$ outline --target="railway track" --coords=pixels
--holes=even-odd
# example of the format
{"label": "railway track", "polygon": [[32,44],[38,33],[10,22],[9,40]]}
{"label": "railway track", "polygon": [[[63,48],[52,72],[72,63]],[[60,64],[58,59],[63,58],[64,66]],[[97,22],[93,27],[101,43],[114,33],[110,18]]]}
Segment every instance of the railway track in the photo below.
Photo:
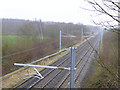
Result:
{"label": "railway track", "polygon": [[[93,49],[90,48],[86,53],[85,56],[84,55],[76,65],[75,78],[75,87],[78,88],[80,81],[79,83],[79,78],[80,80],[82,76],[81,75],[83,74],[81,74],[84,70],[92,53],[93,53]],[[65,77],[67,78],[63,79],[62,84],[58,84],[58,87],[56,88],[69,88],[70,86],[70,81],[69,83],[70,79],[70,73]],[[95,43],[95,45],[96,45],[96,44]]]}
{"label": "railway track", "polygon": [[[70,72],[65,70],[61,70],[49,69],[45,69],[39,72],[44,76],[42,77],[46,77],[44,79],[30,78],[26,80],[20,84],[15,87],[16,88],[29,88],[27,89],[36,88],[56,88],[69,87],[69,80]],[[75,76],[77,79],[75,80],[76,82],[78,78],[79,78],[81,71],[82,73],[83,68],[87,62],[89,60],[86,58],[89,58],[93,51],[90,46],[86,41],[85,43],[84,43],[79,47],[77,48],[76,53],[76,63],[77,61],[76,66],[77,70],[76,71],[77,74]],[[69,53],[51,65],[54,66],[59,66],[66,67],[70,67],[70,53]],[[92,38],[88,41],[92,44],[94,44],[96,40],[96,37]],[[80,65],[83,61],[85,63],[83,64],[81,65],[83,66]],[[81,70],[78,69],[81,68]]]}
{"label": "railway track", "polygon": [[[81,58],[79,57],[76,60],[77,62],[75,66],[76,67],[76,72],[75,72],[75,82],[80,79],[78,78],[86,65],[86,64],[88,62],[88,58],[91,56],[92,53],[94,51],[91,49],[91,47],[88,48],[88,49],[85,53]],[[63,76],[60,78],[61,79],[61,81],[60,81],[57,79],[59,82],[58,84],[54,84],[54,85],[50,82],[51,85],[48,85],[48,86],[44,86],[44,88],[65,88],[66,87],[67,88],[71,87],[69,85],[70,85],[70,82],[69,81],[70,81],[70,72],[67,72],[67,74],[66,75],[65,74],[63,79],[61,79]],[[58,77],[60,77],[59,75]],[[56,80],[53,80],[56,81]],[[95,44],[96,45],[96,44]],[[79,54],[79,53],[78,53]],[[43,88],[43,87],[42,88]]]}

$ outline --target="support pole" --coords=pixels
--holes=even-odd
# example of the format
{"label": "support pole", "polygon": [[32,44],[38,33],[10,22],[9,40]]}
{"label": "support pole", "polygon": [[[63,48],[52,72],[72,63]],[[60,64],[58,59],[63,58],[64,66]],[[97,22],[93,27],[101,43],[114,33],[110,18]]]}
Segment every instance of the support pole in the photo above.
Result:
{"label": "support pole", "polygon": [[83,39],[83,27],[81,30],[81,43]]}
{"label": "support pole", "polygon": [[100,37],[100,32],[98,32],[98,46],[97,51],[99,55],[99,49]]}
{"label": "support pole", "polygon": [[76,48],[75,47],[71,47],[71,63],[70,76],[70,88],[74,88],[75,75],[75,50]]}
{"label": "support pole", "polygon": [[103,28],[101,31],[101,44],[102,46],[103,34]]}
{"label": "support pole", "polygon": [[59,47],[59,51],[61,51],[61,29],[60,31],[60,36],[59,45],[60,43]]}
{"label": "support pole", "polygon": [[40,27],[42,40],[44,39],[43,36],[42,24],[41,19],[40,22]]}

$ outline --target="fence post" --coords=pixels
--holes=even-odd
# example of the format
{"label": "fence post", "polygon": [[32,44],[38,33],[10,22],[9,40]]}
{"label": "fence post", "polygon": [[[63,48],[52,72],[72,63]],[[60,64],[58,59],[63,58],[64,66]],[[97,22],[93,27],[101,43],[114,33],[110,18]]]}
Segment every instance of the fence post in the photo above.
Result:
{"label": "fence post", "polygon": [[75,76],[75,51],[76,47],[71,47],[71,62],[70,75],[70,88],[74,88],[74,84]]}

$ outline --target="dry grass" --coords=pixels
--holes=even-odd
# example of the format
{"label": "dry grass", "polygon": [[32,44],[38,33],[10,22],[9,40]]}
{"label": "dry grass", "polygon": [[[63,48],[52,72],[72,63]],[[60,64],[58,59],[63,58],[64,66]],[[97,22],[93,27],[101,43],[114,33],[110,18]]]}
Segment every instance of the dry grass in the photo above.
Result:
{"label": "dry grass", "polygon": [[104,32],[103,41],[103,48],[101,50],[100,55],[101,59],[95,60],[94,63],[94,72],[90,80],[86,86],[86,87],[93,88],[117,88],[118,86],[118,81],[117,77],[118,73],[118,37],[116,33],[110,32]]}

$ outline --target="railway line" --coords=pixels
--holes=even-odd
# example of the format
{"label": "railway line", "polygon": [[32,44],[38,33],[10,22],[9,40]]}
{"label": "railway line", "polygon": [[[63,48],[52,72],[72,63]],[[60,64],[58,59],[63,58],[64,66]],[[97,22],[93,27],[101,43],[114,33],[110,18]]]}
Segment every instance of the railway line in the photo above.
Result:
{"label": "railway line", "polygon": [[[70,71],[65,70],[51,69],[44,69],[41,71],[39,72],[46,78],[40,79],[34,78],[32,77],[24,81],[15,87],[13,88],[25,88],[29,89],[34,88],[69,88],[70,82],[69,83],[70,79]],[[86,66],[89,61],[90,64],[89,60],[94,51],[92,47],[89,45],[88,41],[92,44],[91,45],[95,47],[96,48],[98,41],[97,36],[93,37],[91,39],[85,42],[77,48],[76,53],[76,63],[75,68],[76,66],[75,77],[75,87],[79,87],[80,79],[82,75],[82,72],[86,69],[84,68],[88,66]],[[52,66],[63,67],[70,67],[71,60],[70,59],[70,53],[68,53],[68,54],[61,58],[57,61],[52,64]]]}
{"label": "railway line", "polygon": [[[75,74],[75,83],[79,78],[78,78],[83,70],[83,69],[88,61],[88,59],[90,56],[92,54],[93,50],[91,49],[91,47],[89,47],[89,49],[85,52],[84,56],[81,57],[81,58],[78,57],[76,60],[78,62],[76,63],[76,74]],[[65,78],[64,79],[62,79],[62,81],[61,81],[60,83],[58,83],[58,85],[53,85],[53,84],[51,84],[51,82],[49,82],[50,85],[46,86],[46,87],[45,86],[41,88],[44,88],[45,87],[45,88],[65,88],[66,87],[67,88],[71,87],[69,86],[70,85],[70,82],[69,81],[70,81],[70,72],[67,72],[67,75],[66,76],[64,74]],[[61,79],[63,76],[60,78]],[[60,77],[59,75],[58,77]],[[56,81],[56,80],[53,80]],[[61,82],[63,82],[61,83]],[[54,87],[54,86],[56,86]],[[88,57],[88,58],[87,57]],[[58,80],[58,79],[57,80]],[[57,87],[56,87],[57,86]]]}

